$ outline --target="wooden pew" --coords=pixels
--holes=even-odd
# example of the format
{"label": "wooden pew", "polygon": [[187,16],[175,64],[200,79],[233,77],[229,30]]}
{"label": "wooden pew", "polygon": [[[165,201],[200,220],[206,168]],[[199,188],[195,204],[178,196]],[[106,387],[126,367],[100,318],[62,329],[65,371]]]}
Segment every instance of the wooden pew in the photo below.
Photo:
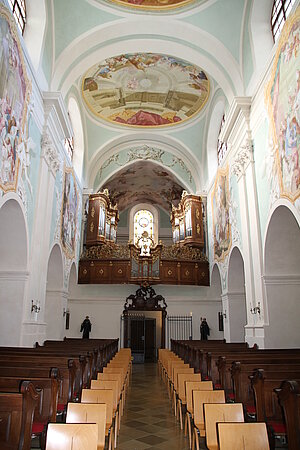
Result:
{"label": "wooden pew", "polygon": [[19,393],[4,393],[0,392],[0,446],[1,450],[10,450],[14,449],[23,450],[30,450],[31,446],[31,438],[33,417],[35,408],[38,402],[39,396],[34,387],[29,381],[25,381],[21,384]]}
{"label": "wooden pew", "polygon": [[98,432],[98,425],[94,423],[92,424],[85,424],[49,424],[47,436],[46,450],[65,450],[66,448],[74,450],[97,450]]}
{"label": "wooden pew", "polygon": [[293,380],[288,381],[284,381],[281,385],[276,391],[280,404],[283,408],[287,431],[288,446],[289,450],[299,450],[300,446],[300,383]]}

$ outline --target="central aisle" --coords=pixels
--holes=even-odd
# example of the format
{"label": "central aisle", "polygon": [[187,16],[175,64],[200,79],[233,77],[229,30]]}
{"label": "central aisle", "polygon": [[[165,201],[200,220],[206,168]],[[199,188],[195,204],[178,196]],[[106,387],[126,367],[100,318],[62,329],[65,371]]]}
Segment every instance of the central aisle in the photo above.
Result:
{"label": "central aisle", "polygon": [[133,372],[126,403],[124,415],[121,422],[121,428],[117,448],[121,450],[141,450],[145,449],[184,450],[188,450],[188,439],[183,435],[171,409],[166,387],[160,379],[157,373],[157,364],[148,363],[146,364],[137,364],[133,365]]}

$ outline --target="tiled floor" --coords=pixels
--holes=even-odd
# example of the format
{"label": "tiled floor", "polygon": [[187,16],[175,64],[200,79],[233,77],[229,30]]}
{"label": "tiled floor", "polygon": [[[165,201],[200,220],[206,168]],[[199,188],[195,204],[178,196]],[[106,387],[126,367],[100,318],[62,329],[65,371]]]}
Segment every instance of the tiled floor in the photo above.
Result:
{"label": "tiled floor", "polygon": [[166,387],[157,375],[157,364],[139,364],[133,365],[133,372],[124,412],[121,423],[121,428],[117,448],[121,450],[140,450],[147,449],[156,450],[160,449],[169,450],[188,450],[188,439],[183,435],[171,409]]}

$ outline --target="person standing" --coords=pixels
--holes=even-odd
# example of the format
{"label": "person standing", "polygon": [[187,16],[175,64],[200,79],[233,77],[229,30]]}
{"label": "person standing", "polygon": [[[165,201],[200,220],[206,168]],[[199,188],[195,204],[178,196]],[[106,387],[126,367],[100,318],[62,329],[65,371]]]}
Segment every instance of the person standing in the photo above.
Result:
{"label": "person standing", "polygon": [[210,329],[206,320],[206,318],[201,318],[200,331],[201,336],[201,340],[208,340],[208,336],[210,335]]}
{"label": "person standing", "polygon": [[82,322],[80,332],[83,332],[82,338],[85,339],[89,339],[89,334],[91,331],[92,324],[91,323],[89,319],[89,316],[86,316],[85,320]]}

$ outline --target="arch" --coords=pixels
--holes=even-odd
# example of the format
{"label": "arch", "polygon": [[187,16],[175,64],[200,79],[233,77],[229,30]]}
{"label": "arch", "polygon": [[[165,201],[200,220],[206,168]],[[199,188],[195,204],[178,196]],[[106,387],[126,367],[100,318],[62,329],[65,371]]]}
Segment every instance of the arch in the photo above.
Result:
{"label": "arch", "polygon": [[211,296],[212,296],[217,299],[217,298],[220,299],[221,298],[222,290],[221,278],[220,271],[218,265],[218,264],[215,263],[213,267],[211,275],[210,292]]}
{"label": "arch", "polygon": [[84,136],[81,115],[79,107],[76,98],[70,95],[68,103],[68,111],[73,129],[74,137],[73,162],[73,166],[76,174],[80,182],[82,181],[82,174],[84,155]]}
{"label": "arch", "polygon": [[74,295],[77,283],[78,277],[78,275],[77,270],[75,262],[73,262],[70,271],[68,285],[68,289],[69,297]]}
{"label": "arch", "polygon": [[228,269],[228,277],[227,310],[229,341],[232,342],[241,342],[245,341],[245,326],[247,322],[245,285],[244,262],[242,255],[238,247],[235,246],[232,250],[229,258]]}
{"label": "arch", "polygon": [[32,63],[35,70],[38,71],[44,43],[44,36],[46,28],[47,22],[47,11],[46,4],[45,0],[31,0],[26,2],[27,20],[24,35],[24,39],[26,46],[28,52]]}
{"label": "arch", "polygon": [[[201,176],[202,170],[201,166],[189,148],[179,140],[170,136],[146,132],[135,132],[134,135],[131,133],[127,133],[110,140],[97,149],[94,156],[91,159],[87,169],[87,178],[91,180],[91,184],[95,189],[99,189],[109,178],[119,170],[119,165],[114,172],[107,175],[106,179],[102,181],[98,186],[94,186],[97,180],[97,176],[101,167],[111,160],[123,151],[130,150],[146,145],[163,151],[182,160],[191,175],[191,181],[189,187],[171,166],[167,168],[174,176],[180,180],[181,184],[189,191],[194,183],[197,192],[201,192]],[[154,159],[153,162],[164,167],[164,164]],[[127,165],[132,164],[131,160]],[[125,163],[122,167],[126,167]]]}
{"label": "arch", "polygon": [[300,256],[300,225],[292,211],[288,206],[281,204],[274,209],[270,218],[267,229],[264,250],[264,280],[269,321],[269,325],[265,327],[265,346],[282,348],[289,347],[299,347],[300,343],[298,316],[299,316]]}
{"label": "arch", "polygon": [[0,319],[0,339],[1,345],[20,345],[25,290],[28,277],[27,267],[28,257],[28,243],[26,222],[23,209],[18,198],[14,198],[15,194],[8,194],[8,195],[0,210],[0,308],[1,312]]}
{"label": "arch", "polygon": [[209,186],[216,174],[218,167],[218,156],[217,151],[218,143],[218,139],[220,127],[224,113],[225,107],[225,98],[220,97],[218,96],[213,103],[212,109],[209,121],[207,136],[207,152],[208,186]]}
{"label": "arch", "polygon": [[272,35],[270,23],[273,0],[265,0],[263,3],[259,0],[254,0],[252,6],[250,17],[250,25],[251,43],[253,58],[254,69],[252,77],[248,87],[248,91],[247,95],[250,95],[255,88],[260,78],[262,72],[265,68],[266,60],[266,55],[271,54],[273,46],[274,45]]}
{"label": "arch", "polygon": [[[90,32],[78,37],[61,53],[56,62],[52,83],[51,90],[61,90],[65,96],[69,88],[84,72],[87,68],[108,57],[122,53],[148,52],[169,54],[175,57],[187,60],[191,63],[206,68],[207,73],[212,76],[223,90],[230,105],[234,95],[243,95],[243,85],[238,63],[220,40],[191,24],[182,24],[179,29],[177,21],[169,18],[162,18],[154,23],[151,18],[142,20],[134,16],[131,20],[117,20],[113,23],[98,26],[93,28]],[[66,71],[74,62],[74,52],[76,48],[77,59],[70,72]],[[192,48],[191,44],[187,37],[193,35],[193,44],[197,43],[196,49]],[[153,35],[158,35],[159,39],[153,40]]]}
{"label": "arch", "polygon": [[45,305],[45,321],[47,325],[47,329],[46,333],[47,339],[62,339],[63,335],[63,310],[65,306],[66,294],[63,289],[64,283],[64,268],[61,247],[55,243],[51,250],[48,262]]}

